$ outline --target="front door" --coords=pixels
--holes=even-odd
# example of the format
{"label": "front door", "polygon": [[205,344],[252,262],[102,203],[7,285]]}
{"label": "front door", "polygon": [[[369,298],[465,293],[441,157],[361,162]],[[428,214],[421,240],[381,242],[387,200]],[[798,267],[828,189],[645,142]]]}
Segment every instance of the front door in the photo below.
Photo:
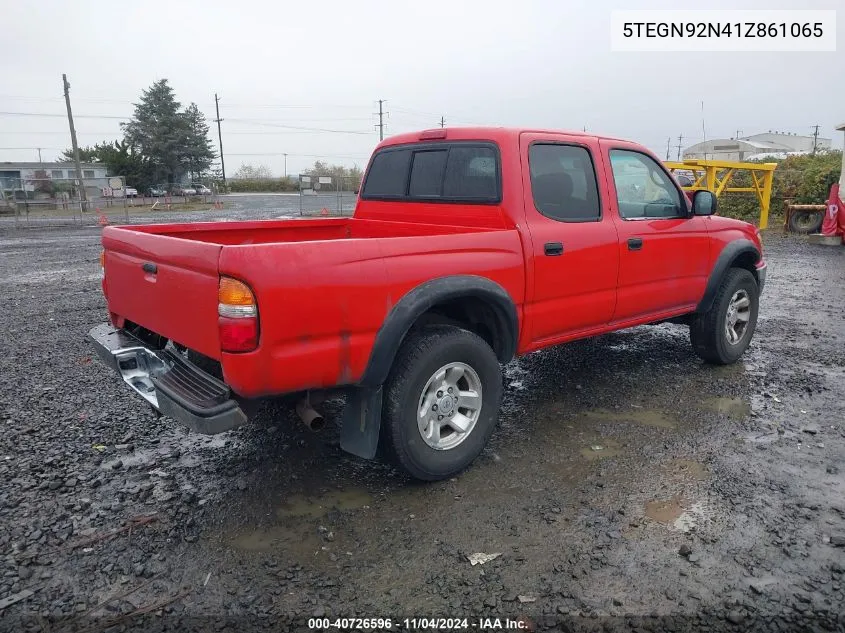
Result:
{"label": "front door", "polygon": [[608,170],[619,240],[619,283],[616,307],[611,320],[616,323],[666,315],[693,309],[704,295],[710,258],[710,240],[707,228],[707,218],[691,215],[686,197],[661,163],[635,146],[621,142],[602,140],[602,157]]}
{"label": "front door", "polygon": [[608,193],[604,182],[598,180],[596,165],[602,164],[596,139],[560,134],[523,133],[520,138],[522,163],[530,168],[523,171],[526,215],[531,239],[533,283],[529,283],[525,311],[530,340],[527,348],[534,349],[565,340],[604,326],[610,321],[615,304],[619,257],[616,228],[607,210]]}

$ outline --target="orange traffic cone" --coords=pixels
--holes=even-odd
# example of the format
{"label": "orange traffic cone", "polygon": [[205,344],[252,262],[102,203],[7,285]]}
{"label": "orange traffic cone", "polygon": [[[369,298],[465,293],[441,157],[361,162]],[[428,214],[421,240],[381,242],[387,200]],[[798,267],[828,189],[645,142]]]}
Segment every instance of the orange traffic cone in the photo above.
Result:
{"label": "orange traffic cone", "polygon": [[325,207],[321,209],[320,215],[323,216],[328,216],[329,214],[329,210]]}

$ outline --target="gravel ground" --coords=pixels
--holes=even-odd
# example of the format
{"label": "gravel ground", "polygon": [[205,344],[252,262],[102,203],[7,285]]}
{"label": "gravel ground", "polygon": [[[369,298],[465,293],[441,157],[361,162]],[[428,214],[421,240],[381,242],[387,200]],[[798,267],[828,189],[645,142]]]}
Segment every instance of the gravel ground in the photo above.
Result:
{"label": "gravel ground", "polygon": [[[770,231],[765,237],[769,272],[756,338],[742,362],[719,369],[704,365],[692,354],[684,327],[643,327],[530,355],[506,367],[506,398],[499,431],[473,467],[455,479],[427,486],[409,482],[384,465],[358,460],[339,451],[336,430],[310,434],[281,403],[267,403],[251,426],[211,438],[189,434],[153,412],[97,361],[86,339],[88,329],[106,319],[99,287],[99,233],[93,229],[30,230],[0,232],[0,286],[7,305],[0,318],[0,482],[0,630],[308,630],[308,617],[389,617],[402,626],[404,618],[434,616],[467,618],[456,630],[495,630],[480,618],[519,618],[532,629],[616,630],[845,630],[845,426],[842,403],[845,392],[845,249],[814,246]],[[470,565],[469,554],[499,554],[484,564]],[[326,403],[327,417],[336,419],[339,403]]]}

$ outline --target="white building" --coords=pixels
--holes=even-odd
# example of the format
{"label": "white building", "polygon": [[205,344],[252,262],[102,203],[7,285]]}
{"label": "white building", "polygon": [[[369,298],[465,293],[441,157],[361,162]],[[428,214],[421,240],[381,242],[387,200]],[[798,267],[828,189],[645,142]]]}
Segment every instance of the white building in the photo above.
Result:
{"label": "white building", "polygon": [[805,154],[813,151],[814,143],[817,150],[824,150],[832,148],[832,141],[828,138],[817,138],[784,132],[770,131],[767,132],[738,138],[720,139],[714,139],[690,146],[683,151],[683,159],[710,159],[728,161],[747,161],[755,158],[778,157],[783,157],[794,154]]}
{"label": "white building", "polygon": [[[24,188],[38,180],[48,179],[56,181],[76,179],[74,163],[54,162],[0,162],[0,188],[7,189],[19,189]],[[105,165],[97,163],[81,163],[82,175],[86,188],[100,186],[100,182],[107,178],[107,170]]]}

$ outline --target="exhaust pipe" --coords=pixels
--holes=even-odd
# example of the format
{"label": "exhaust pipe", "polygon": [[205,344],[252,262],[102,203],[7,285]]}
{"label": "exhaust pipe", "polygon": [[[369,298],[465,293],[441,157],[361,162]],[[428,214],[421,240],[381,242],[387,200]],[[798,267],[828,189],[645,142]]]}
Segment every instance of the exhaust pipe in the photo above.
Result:
{"label": "exhaust pipe", "polygon": [[307,428],[312,431],[320,431],[325,425],[325,420],[322,415],[313,409],[307,396],[297,403],[295,408],[296,412]]}

